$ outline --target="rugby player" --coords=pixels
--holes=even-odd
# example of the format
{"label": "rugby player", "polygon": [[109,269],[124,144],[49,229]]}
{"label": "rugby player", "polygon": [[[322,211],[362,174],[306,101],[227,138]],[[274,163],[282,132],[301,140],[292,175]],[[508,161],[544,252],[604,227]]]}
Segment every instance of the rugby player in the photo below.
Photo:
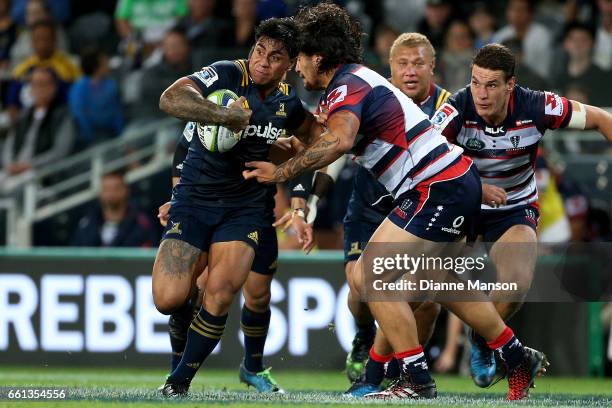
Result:
{"label": "rugby player", "polygon": [[[263,297],[269,294],[271,275],[249,274],[256,250],[263,242],[264,232],[273,222],[272,187],[264,186],[253,180],[244,180],[241,175],[246,160],[267,160],[270,147],[285,129],[306,143],[321,135],[321,129],[312,115],[304,109],[294,90],[280,80],[294,63],[297,54],[295,25],[291,19],[270,19],[261,23],[256,30],[256,43],[248,60],[217,62],[189,76],[180,78],[163,93],[160,99],[160,108],[170,115],[195,124],[191,126],[193,138],[181,172],[180,182],[174,188],[168,223],[164,231],[153,269],[153,296],[156,307],[161,313],[170,314],[184,306],[195,291],[194,281],[207,266],[208,270],[201,307],[189,327],[184,353],[175,369],[167,378],[161,394],[168,396],[185,395],[199,367],[219,342],[224,330],[229,308],[235,295],[252,276]],[[200,124],[224,126],[234,131],[243,131],[241,140],[227,153],[209,152],[198,141]],[[205,99],[212,91],[228,88],[241,97],[227,109]],[[261,313],[251,310],[249,326],[253,335],[263,335],[269,321],[269,312]]]}
{"label": "rugby player", "polygon": [[[376,391],[384,376],[384,365],[389,362],[387,376],[392,378],[399,374],[396,360],[392,360],[392,350],[388,350],[384,341],[377,341],[377,347],[372,348],[376,329],[373,318],[366,304],[360,300],[353,281],[354,267],[363,249],[376,229],[393,209],[393,199],[384,187],[364,167],[359,167],[353,180],[353,190],[344,221],[344,250],[345,272],[350,288],[348,303],[355,320],[357,328],[352,350],[347,357],[346,368],[350,381],[354,383],[347,393],[356,396],[360,396]],[[446,100],[451,94],[434,83],[435,51],[427,37],[418,33],[404,33],[397,38],[390,49],[391,82],[418,105],[422,111],[430,117]],[[426,344],[439,311],[439,305],[431,302],[425,302],[414,311],[417,323],[420,343]],[[365,376],[361,377],[366,368]]]}
{"label": "rugby player", "polygon": [[[239,369],[239,377],[241,381],[261,392],[284,392],[270,373],[269,369],[264,369],[263,362],[264,347],[270,320],[270,314],[269,303],[271,295],[270,290],[271,278],[263,279],[256,274],[272,276],[276,271],[278,252],[275,224],[263,230],[250,273],[242,290],[244,302],[241,312],[241,328],[244,335],[245,357]],[[188,329],[194,317],[194,312],[199,311],[201,294],[198,290],[189,302],[170,315],[168,327],[172,351],[171,366],[171,373],[176,368],[182,357],[186,344]],[[181,139],[177,145],[173,159],[172,176],[172,187],[179,183],[181,170],[194,134],[193,129],[195,123],[189,122],[185,127]],[[171,203],[168,202],[159,207],[158,217],[162,226],[166,227]],[[205,286],[206,273],[202,273],[198,279],[197,284],[198,289]],[[256,319],[259,314],[264,319]]]}
{"label": "rugby player", "polygon": [[[261,161],[246,162],[246,166],[252,169],[242,172],[246,180],[255,178],[262,183],[284,182],[306,171],[324,167],[351,150],[355,153],[357,162],[372,172],[392,195],[396,206],[374,233],[367,247],[376,242],[414,243],[429,246],[433,242],[453,242],[460,239],[479,212],[481,199],[481,188],[479,176],[470,159],[461,155],[461,147],[450,144],[433,126],[427,116],[404,94],[375,72],[361,65],[361,27],[341,8],[328,2],[299,10],[296,19],[300,30],[299,51],[296,69],[308,90],[325,90],[319,108],[327,112],[327,128],[321,136],[306,143],[307,147],[280,166]],[[414,316],[408,303],[367,301],[370,311],[386,335],[401,366],[401,378],[384,391],[366,395],[372,398],[434,398],[437,394],[435,383],[429,373],[426,360],[418,338]],[[509,371],[509,399],[521,399],[526,397],[536,375],[546,364],[546,357],[541,353],[523,346],[499,316],[491,302],[448,302],[443,305],[482,335],[496,354],[503,356]],[[357,289],[361,290],[366,274],[361,256],[355,265]],[[463,222],[455,223],[459,236],[444,227],[459,219]]]}
{"label": "rugby player", "polygon": [[[612,142],[612,115],[599,108],[570,100],[550,92],[535,91],[519,86],[515,74],[515,57],[507,47],[499,44],[490,44],[480,49],[472,61],[471,84],[454,94],[434,115],[434,124],[441,128],[448,140],[462,147],[465,154],[471,157],[479,171],[483,187],[483,199],[479,227],[484,242],[494,243],[489,252],[496,269],[499,282],[516,282],[524,293],[529,287],[534,273],[537,254],[538,195],[534,171],[539,141],[547,129],[597,130]],[[494,355],[482,337],[473,333],[471,337],[472,347],[471,369],[474,382],[481,387],[488,387],[495,378],[496,366]],[[490,292],[500,316],[507,321],[519,310],[522,302],[503,300],[500,293]]]}

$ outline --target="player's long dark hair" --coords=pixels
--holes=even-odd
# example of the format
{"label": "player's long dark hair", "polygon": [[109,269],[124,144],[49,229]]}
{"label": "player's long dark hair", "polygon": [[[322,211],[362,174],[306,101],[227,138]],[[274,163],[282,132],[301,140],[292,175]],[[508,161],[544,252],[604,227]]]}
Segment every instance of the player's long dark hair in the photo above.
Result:
{"label": "player's long dark hair", "polygon": [[360,23],[349,15],[346,10],[332,3],[321,3],[315,6],[300,9],[295,18],[298,25],[299,33],[298,41],[299,51],[307,55],[321,55],[322,59],[319,65],[319,71],[324,72],[344,63],[361,63],[363,50],[361,43],[363,35]]}
{"label": "player's long dark hair", "polygon": [[291,59],[295,58],[298,53],[298,30],[295,21],[291,18],[271,18],[261,22],[256,28],[255,33],[256,42],[260,38],[264,36],[282,43],[287,51]]}

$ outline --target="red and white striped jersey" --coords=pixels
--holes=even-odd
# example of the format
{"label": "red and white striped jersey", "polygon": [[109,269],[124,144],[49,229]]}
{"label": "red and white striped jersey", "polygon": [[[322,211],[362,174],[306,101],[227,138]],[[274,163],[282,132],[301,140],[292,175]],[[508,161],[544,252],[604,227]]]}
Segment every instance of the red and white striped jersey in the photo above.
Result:
{"label": "red and white striped jersey", "polygon": [[395,198],[413,188],[420,182],[432,177],[456,162],[461,155],[463,149],[448,142],[432,124],[427,115],[409,98],[382,76],[370,69],[358,64],[345,64],[338,69],[328,86],[321,100],[319,110],[327,109],[329,117],[340,110],[349,110],[360,120],[360,128],[353,147],[356,161],[375,175],[379,181]]}
{"label": "red and white striped jersey", "polygon": [[[441,129],[449,141],[463,147],[464,153],[472,158],[479,171],[482,183],[494,185],[503,188],[507,194],[507,203],[503,206],[496,207],[495,210],[503,210],[535,202],[538,196],[534,169],[539,142],[547,129],[565,128],[571,119],[572,107],[568,100],[553,93],[536,91],[516,86],[511,94],[506,119],[499,126],[493,126],[487,123],[478,115],[468,86],[459,91],[448,99],[446,103],[439,108],[432,120],[435,126]],[[494,208],[483,203],[482,209],[491,210]]]}

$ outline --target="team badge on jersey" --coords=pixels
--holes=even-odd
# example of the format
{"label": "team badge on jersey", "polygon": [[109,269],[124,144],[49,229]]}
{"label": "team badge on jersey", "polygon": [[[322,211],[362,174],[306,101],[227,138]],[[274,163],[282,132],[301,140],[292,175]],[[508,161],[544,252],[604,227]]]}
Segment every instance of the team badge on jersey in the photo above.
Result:
{"label": "team badge on jersey", "polygon": [[512,135],[511,137],[510,135],[510,140],[514,148],[518,148],[518,147],[520,143],[521,136],[519,135]]}

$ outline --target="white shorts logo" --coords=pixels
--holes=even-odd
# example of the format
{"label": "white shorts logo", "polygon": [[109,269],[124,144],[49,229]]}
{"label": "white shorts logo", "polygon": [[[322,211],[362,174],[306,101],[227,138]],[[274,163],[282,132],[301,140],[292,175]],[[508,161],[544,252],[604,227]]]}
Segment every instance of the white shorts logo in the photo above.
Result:
{"label": "white shorts logo", "polygon": [[452,224],[453,228],[457,228],[461,226],[464,222],[464,216],[459,216],[454,220]]}

